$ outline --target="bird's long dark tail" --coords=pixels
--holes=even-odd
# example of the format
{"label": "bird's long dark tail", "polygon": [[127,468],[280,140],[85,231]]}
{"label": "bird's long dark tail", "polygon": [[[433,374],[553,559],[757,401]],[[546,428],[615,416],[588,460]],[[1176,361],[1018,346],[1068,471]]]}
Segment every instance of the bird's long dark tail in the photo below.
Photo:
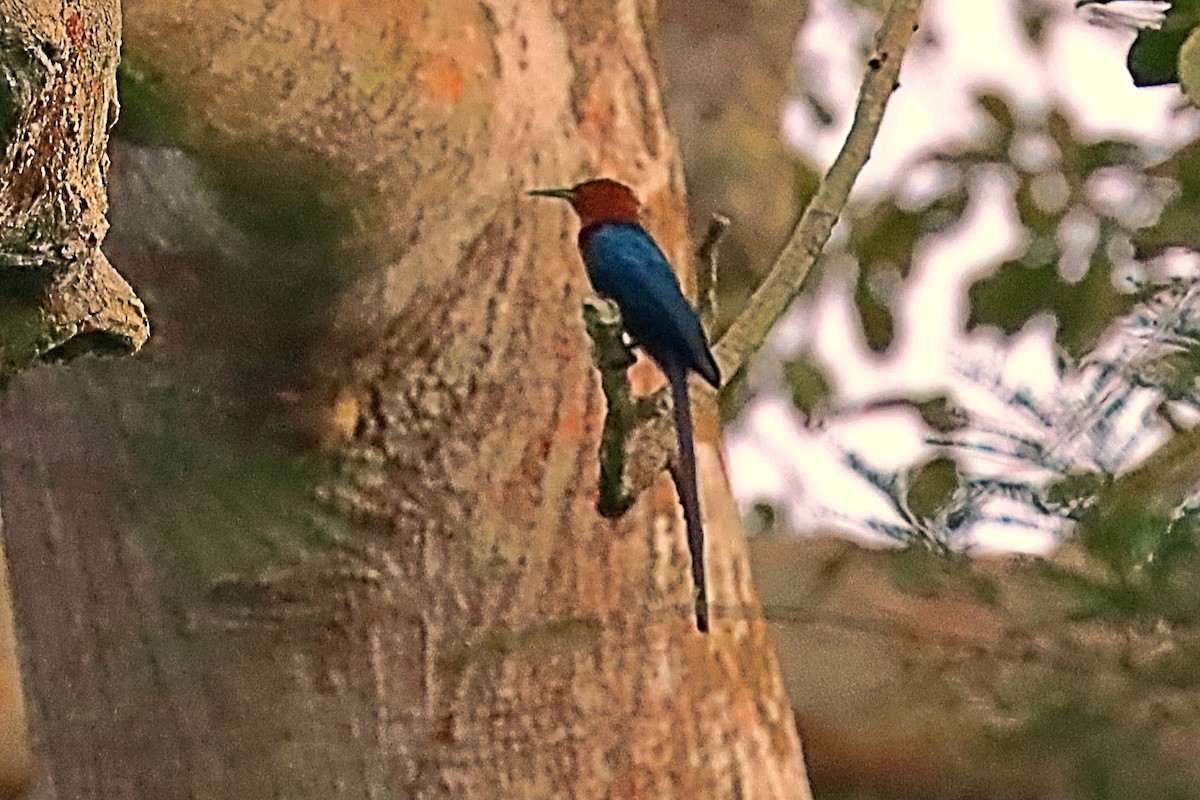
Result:
{"label": "bird's long dark tail", "polygon": [[675,473],[675,482],[684,514],[693,575],[696,622],[699,632],[709,631],[709,620],[704,561],[704,538],[697,484],[694,433],[689,398],[687,369],[672,368],[666,370],[673,394],[675,423],[679,452],[678,464]]}

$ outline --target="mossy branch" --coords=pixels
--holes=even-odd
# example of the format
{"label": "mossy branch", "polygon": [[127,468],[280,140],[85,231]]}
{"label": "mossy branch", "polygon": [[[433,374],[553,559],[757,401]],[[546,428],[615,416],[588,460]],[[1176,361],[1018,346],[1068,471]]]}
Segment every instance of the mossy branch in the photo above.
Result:
{"label": "mossy branch", "polygon": [[602,390],[608,406],[600,446],[600,476],[597,509],[602,516],[619,517],[631,507],[635,499],[625,474],[626,444],[634,427],[648,419],[646,407],[633,398],[627,370],[637,361],[625,342],[623,321],[615,304],[602,300],[589,300],[584,303],[583,311],[586,328],[593,342],[593,362],[600,374]]}

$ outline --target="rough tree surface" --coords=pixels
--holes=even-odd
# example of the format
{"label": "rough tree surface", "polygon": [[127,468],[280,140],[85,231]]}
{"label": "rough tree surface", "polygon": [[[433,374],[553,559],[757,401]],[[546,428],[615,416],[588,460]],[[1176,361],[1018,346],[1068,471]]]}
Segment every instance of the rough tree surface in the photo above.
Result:
{"label": "rough tree surface", "polygon": [[[527,202],[523,190],[605,174],[635,186],[648,208],[647,224],[678,264],[688,259],[677,149],[665,126],[653,60],[653,3],[514,2],[284,3],[233,1],[215,15],[205,3],[125,2],[125,142],[114,151],[112,253],[150,298],[157,336],[144,359],[35,373],[19,379],[0,406],[0,487],[22,665],[40,774],[34,798],[290,797],[807,797],[798,739],[748,568],[738,515],[724,477],[711,398],[697,407],[699,475],[709,541],[713,635],[694,632],[683,525],[667,473],[621,521],[595,514],[596,450],[603,410],[579,309],[588,292],[567,211]],[[652,367],[639,365],[634,378],[646,390],[660,381]]]}
{"label": "rough tree surface", "polygon": [[107,230],[105,185],[107,132],[116,114],[116,74],[121,15],[116,0],[96,0],[74,4],[0,1],[0,230],[0,378],[5,378],[35,362],[64,360],[89,352],[134,352],[146,340],[148,329],[142,304],[99,249]]}

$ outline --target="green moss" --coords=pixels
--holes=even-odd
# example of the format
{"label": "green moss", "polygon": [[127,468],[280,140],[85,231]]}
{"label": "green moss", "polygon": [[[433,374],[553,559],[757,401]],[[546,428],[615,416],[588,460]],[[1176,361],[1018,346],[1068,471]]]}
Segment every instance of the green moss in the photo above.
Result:
{"label": "green moss", "polygon": [[187,117],[184,98],[177,88],[171,86],[164,74],[148,61],[140,58],[134,53],[126,52],[117,72],[118,94],[122,110],[113,131],[114,135],[130,143],[148,146],[184,146],[187,138]]}
{"label": "green moss", "polygon": [[45,317],[41,309],[41,300],[48,277],[42,270],[7,269],[0,272],[0,337],[0,380],[5,380],[35,362],[44,353],[54,346],[54,327]]}
{"label": "green moss", "polygon": [[202,591],[218,574],[251,572],[286,563],[304,555],[329,549],[334,541],[313,494],[313,487],[330,475],[330,467],[318,459],[301,457],[268,429],[256,428],[225,408],[211,393],[189,390],[175,382],[161,385],[150,367],[135,363],[129,368],[108,371],[106,375],[134,388],[123,407],[106,414],[106,396],[95,397],[95,408],[106,416],[105,425],[118,431],[134,463],[125,495],[129,514],[141,531],[144,544],[164,554],[166,562],[176,568],[175,585]]}
{"label": "green moss", "polygon": [[351,229],[354,208],[361,210],[364,187],[352,185],[348,175],[316,154],[293,145],[270,141],[248,142],[239,141],[219,144],[204,149],[198,156],[202,177],[220,198],[220,209],[235,226],[254,240],[268,245],[301,248],[336,241]]}
{"label": "green moss", "polygon": [[[186,242],[185,253],[142,275],[138,286],[161,336],[137,362],[111,366],[95,378],[105,386],[94,406],[106,418],[96,424],[117,429],[131,458],[128,512],[151,550],[174,568],[176,587],[202,592],[219,574],[249,573],[291,563],[332,547],[350,524],[335,518],[314,497],[316,487],[332,479],[333,465],[313,451],[308,421],[323,403],[318,363],[328,343],[339,296],[371,264],[359,254],[376,218],[377,195],[334,160],[293,141],[268,137],[234,139],[204,126],[186,90],[149,60],[127,51],[119,75],[122,113],[114,135],[136,145],[178,148],[191,163],[171,189],[171,215],[195,230],[172,241]],[[153,246],[154,239],[129,226],[124,246]]]}

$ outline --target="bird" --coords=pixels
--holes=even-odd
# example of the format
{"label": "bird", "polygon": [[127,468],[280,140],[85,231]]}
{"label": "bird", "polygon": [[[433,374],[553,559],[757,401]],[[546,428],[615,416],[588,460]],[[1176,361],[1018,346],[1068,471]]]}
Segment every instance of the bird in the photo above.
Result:
{"label": "bird", "polygon": [[715,388],[720,388],[721,376],[698,315],[686,299],[675,274],[661,248],[639,222],[640,204],[632,188],[609,178],[597,178],[570,187],[529,190],[530,195],[568,200],[579,219],[578,247],[590,282],[597,293],[617,303],[628,337],[654,361],[666,377],[673,396],[675,429],[678,443],[677,488],[684,514],[693,578],[697,629],[704,634],[710,630],[704,562],[704,540],[696,475],[694,433],[689,401],[688,376],[693,371]]}

